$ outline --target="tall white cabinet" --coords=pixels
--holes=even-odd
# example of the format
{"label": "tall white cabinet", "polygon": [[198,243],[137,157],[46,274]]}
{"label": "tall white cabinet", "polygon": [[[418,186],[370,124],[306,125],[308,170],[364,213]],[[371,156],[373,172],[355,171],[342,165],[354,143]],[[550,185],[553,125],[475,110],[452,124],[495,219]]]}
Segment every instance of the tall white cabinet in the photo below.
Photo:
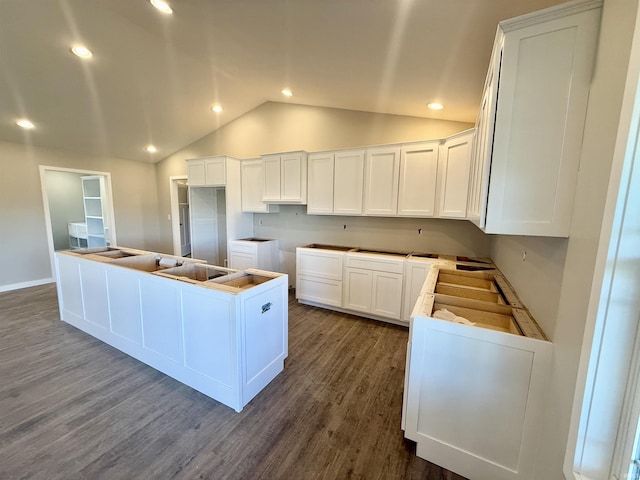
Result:
{"label": "tall white cabinet", "polygon": [[238,159],[227,156],[212,157],[187,160],[187,165],[190,201],[190,218],[192,257],[208,261],[210,263],[222,265],[229,260],[228,245],[230,240],[253,236],[253,216],[249,213],[244,213],[242,208],[241,163]]}
{"label": "tall white cabinet", "polygon": [[587,104],[597,41],[601,2],[588,0],[581,2],[572,2],[503,22],[499,25],[477,125],[479,134],[473,157],[471,195],[469,202],[470,218],[488,233],[568,237],[571,220]]}

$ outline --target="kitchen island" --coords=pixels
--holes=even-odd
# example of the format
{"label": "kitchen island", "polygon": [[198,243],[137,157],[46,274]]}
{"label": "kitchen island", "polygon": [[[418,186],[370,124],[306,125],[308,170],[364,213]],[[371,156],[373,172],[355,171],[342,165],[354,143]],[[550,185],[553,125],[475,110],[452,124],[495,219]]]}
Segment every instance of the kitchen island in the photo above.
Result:
{"label": "kitchen island", "polygon": [[60,315],[62,320],[222,403],[238,412],[283,370],[288,351],[288,334],[287,275],[251,269],[242,271],[208,265],[197,260],[120,247],[101,248],[56,252],[56,273]]}

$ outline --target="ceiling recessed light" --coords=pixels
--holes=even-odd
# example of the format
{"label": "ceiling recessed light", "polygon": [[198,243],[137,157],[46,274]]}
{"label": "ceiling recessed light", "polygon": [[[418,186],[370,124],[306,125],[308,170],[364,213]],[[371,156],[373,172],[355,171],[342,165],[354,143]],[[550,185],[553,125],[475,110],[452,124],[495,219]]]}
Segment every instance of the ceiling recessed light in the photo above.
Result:
{"label": "ceiling recessed light", "polygon": [[441,110],[445,107],[442,104],[433,102],[435,103],[430,103],[426,106],[429,106],[427,107],[433,110]]}
{"label": "ceiling recessed light", "polygon": [[161,12],[165,14],[170,14],[172,13],[172,9],[171,7],[166,1],[162,0],[150,0],[150,3],[157,9]]}
{"label": "ceiling recessed light", "polygon": [[215,105],[211,107],[211,110],[216,113],[219,113],[223,111],[223,108],[219,105]]}
{"label": "ceiling recessed light", "polygon": [[75,54],[77,56],[81,58],[86,59],[92,57],[92,53],[89,49],[82,45],[77,44],[79,45],[73,45],[71,48],[71,52]]}
{"label": "ceiling recessed light", "polygon": [[285,96],[289,97],[293,96],[292,90],[284,88],[286,89],[281,90],[281,93]]}
{"label": "ceiling recessed light", "polygon": [[145,147],[145,150],[150,153],[155,153],[157,152],[157,148],[153,145],[149,145]]}
{"label": "ceiling recessed light", "polygon": [[16,124],[22,128],[27,129],[31,129],[35,128],[35,126],[32,122],[27,119],[20,119],[16,121]]}

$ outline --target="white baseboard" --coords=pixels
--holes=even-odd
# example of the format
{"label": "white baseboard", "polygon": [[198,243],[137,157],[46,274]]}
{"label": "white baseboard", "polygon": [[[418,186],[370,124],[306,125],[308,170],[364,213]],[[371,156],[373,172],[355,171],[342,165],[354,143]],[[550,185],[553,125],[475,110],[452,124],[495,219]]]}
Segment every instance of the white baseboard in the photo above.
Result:
{"label": "white baseboard", "polygon": [[55,282],[55,279],[52,277],[48,278],[31,281],[18,283],[5,285],[0,285],[0,293],[8,291],[11,291],[30,287],[53,283]]}

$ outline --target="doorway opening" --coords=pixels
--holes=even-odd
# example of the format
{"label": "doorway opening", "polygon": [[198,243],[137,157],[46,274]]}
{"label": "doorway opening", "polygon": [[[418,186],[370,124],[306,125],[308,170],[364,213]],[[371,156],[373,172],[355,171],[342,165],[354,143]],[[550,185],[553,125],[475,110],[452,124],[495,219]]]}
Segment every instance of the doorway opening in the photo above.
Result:
{"label": "doorway opening", "polygon": [[190,208],[189,197],[189,192],[187,180],[187,176],[171,176],[169,181],[171,212],[172,237],[173,241],[173,254],[177,256],[187,257],[191,257],[191,230],[189,208]]}
{"label": "doorway opening", "polygon": [[117,244],[113,208],[110,173],[40,165],[40,175],[47,236],[52,272],[55,277],[54,252],[60,250],[104,246]]}

